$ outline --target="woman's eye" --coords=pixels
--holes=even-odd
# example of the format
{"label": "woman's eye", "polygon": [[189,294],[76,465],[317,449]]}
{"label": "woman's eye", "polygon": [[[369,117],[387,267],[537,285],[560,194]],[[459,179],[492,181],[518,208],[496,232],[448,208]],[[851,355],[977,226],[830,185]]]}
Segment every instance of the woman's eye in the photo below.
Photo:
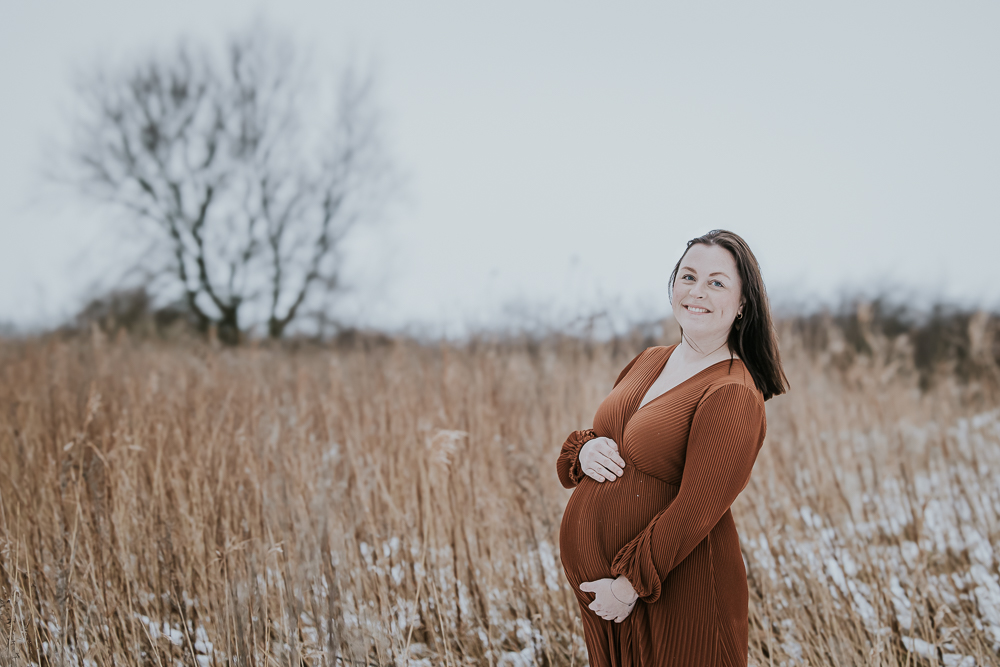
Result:
{"label": "woman's eye", "polygon": [[724,287],[724,286],[721,282],[717,280],[713,280],[712,282],[716,284],[719,287]]}
{"label": "woman's eye", "polygon": [[686,279],[689,278],[693,279],[693,275],[692,277],[691,274],[686,274],[682,276],[682,279]]}

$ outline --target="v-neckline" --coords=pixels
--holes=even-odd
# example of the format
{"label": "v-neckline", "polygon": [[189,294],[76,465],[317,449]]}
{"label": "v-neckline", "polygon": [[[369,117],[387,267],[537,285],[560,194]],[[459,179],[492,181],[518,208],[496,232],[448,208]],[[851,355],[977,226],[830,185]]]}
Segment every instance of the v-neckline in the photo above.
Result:
{"label": "v-neckline", "polygon": [[668,352],[653,379],[646,387],[640,398],[640,405],[632,415],[633,418],[637,413],[671,392],[697,377],[706,371],[720,364],[738,360],[736,357],[729,360],[722,360],[706,367],[671,387],[642,405],[641,401],[662,373],[669,359],[679,344],[675,344],[673,348]]}

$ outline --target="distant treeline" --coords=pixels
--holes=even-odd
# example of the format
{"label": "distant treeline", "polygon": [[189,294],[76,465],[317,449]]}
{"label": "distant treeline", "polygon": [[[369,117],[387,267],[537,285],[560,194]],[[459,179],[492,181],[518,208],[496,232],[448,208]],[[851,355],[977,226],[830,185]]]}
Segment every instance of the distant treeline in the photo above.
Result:
{"label": "distant treeline", "polygon": [[[779,335],[785,332],[793,334],[790,338],[810,352],[845,368],[861,357],[877,358],[882,364],[903,363],[919,374],[921,388],[927,388],[937,376],[945,374],[965,382],[980,381],[1000,387],[1000,313],[941,304],[922,309],[881,297],[870,299],[857,297],[810,314],[786,314],[778,318]],[[115,291],[91,301],[69,322],[50,335],[73,337],[97,329],[110,336],[125,335],[133,339],[170,341],[206,339],[197,319],[179,302],[158,307],[144,288]],[[578,346],[584,354],[592,345],[611,345],[615,355],[626,356],[651,345],[668,344],[679,341],[679,330],[671,318],[633,323],[624,333],[596,335],[594,321],[604,316],[598,313],[561,326],[551,324],[509,328],[503,332],[484,330],[471,334],[457,345],[504,347],[515,346],[540,351],[551,346]],[[366,348],[390,346],[401,338],[420,340],[419,335],[364,329],[314,315],[314,333],[293,335],[282,341],[265,343],[293,348],[309,347]],[[212,330],[206,336],[213,342]],[[436,339],[422,342],[437,344]]]}

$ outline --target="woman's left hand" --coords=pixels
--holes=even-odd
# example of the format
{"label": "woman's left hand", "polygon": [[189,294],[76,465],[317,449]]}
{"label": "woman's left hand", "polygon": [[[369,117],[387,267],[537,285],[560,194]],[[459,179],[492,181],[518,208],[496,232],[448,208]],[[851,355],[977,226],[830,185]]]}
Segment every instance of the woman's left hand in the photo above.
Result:
{"label": "woman's left hand", "polygon": [[588,607],[605,620],[621,623],[632,611],[638,596],[631,584],[626,577],[621,576],[616,579],[606,578],[580,584],[580,590],[595,593],[595,599]]}

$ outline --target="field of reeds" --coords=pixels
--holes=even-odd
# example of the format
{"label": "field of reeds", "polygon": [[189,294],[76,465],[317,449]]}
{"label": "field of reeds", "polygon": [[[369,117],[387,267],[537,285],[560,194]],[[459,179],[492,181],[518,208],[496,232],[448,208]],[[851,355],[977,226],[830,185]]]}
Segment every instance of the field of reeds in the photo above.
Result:
{"label": "field of reeds", "polygon": [[[557,546],[560,517],[569,493],[556,481],[554,461],[567,433],[591,424],[593,412],[623,365],[644,346],[675,342],[671,328],[604,341],[558,336],[429,344],[401,338],[359,339],[351,344],[224,348],[194,341],[166,342],[105,333],[96,328],[88,334],[0,341],[0,665],[586,665],[577,604],[562,574]],[[827,316],[781,321],[779,333],[791,392],[767,402],[768,434],[750,483],[734,506],[750,589],[750,663],[756,665],[941,665],[967,667],[1000,664],[1000,376],[996,317],[976,314],[936,330],[892,326],[891,317],[863,306],[845,320]]]}

